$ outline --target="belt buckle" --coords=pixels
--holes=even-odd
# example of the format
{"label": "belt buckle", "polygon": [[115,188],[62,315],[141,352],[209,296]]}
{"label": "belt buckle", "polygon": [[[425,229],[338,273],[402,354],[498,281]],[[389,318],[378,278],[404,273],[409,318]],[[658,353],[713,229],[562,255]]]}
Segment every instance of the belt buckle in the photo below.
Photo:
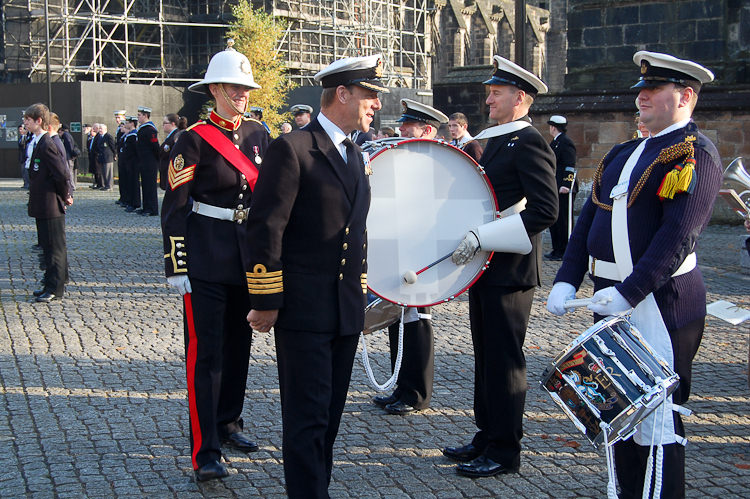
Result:
{"label": "belt buckle", "polygon": [[239,224],[242,224],[245,220],[247,217],[247,213],[246,209],[237,209],[239,210],[234,210],[233,219],[231,219]]}
{"label": "belt buckle", "polygon": [[613,187],[610,193],[610,199],[618,199],[625,195],[627,195],[628,191],[629,181],[627,180],[624,182],[620,183]]}

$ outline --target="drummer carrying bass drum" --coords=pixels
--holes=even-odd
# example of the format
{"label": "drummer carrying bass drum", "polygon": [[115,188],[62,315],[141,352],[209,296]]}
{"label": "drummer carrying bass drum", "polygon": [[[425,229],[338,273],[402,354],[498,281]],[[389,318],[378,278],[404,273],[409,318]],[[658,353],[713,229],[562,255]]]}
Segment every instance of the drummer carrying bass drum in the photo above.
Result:
{"label": "drummer carrying bass drum", "polygon": [[[687,402],[690,390],[692,360],[698,350],[704,329],[706,292],[694,252],[697,239],[709,221],[722,176],[719,156],[714,144],[700,132],[691,118],[702,84],[713,81],[713,74],[701,65],[666,54],[638,51],[632,58],[642,74],[636,85],[641,120],[651,133],[650,137],[634,139],[614,147],[600,163],[595,173],[592,192],[577,221],[547,303],[548,310],[557,316],[566,313],[565,301],[573,298],[587,271],[594,281],[595,292],[588,308],[595,313],[595,318],[632,312],[631,319],[652,347],[673,366],[680,378],[680,385],[672,395],[674,405]],[[685,495],[684,475],[685,443],[683,424],[678,412],[669,414],[658,408],[654,414],[666,413],[668,417],[642,421],[633,438],[615,443],[615,464],[622,498],[641,497],[645,482],[654,484],[653,496],[681,497]],[[653,452],[656,462],[663,451],[663,469],[646,470],[649,454]],[[662,419],[662,439],[656,422]],[[660,444],[654,452],[651,441]]]}
{"label": "drummer carrying bass drum", "polygon": [[[375,396],[372,401],[390,414],[404,415],[427,408],[430,402],[433,388],[434,366],[434,340],[429,307],[407,308],[404,317],[404,327],[402,361],[395,390],[390,396]],[[449,122],[447,115],[428,105],[408,99],[401,99],[403,110],[400,129],[402,138],[435,139],[440,124]],[[398,351],[399,323],[389,326],[391,367],[394,368]]]}

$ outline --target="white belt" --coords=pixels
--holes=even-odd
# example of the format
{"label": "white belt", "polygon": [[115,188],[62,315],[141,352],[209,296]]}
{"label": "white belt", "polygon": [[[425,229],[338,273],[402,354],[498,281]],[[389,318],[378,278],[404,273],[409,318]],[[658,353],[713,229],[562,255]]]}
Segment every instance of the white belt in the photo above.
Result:
{"label": "white belt", "polygon": [[[593,276],[607,279],[615,281],[621,281],[620,275],[616,263],[599,260],[589,256],[589,273]],[[694,252],[687,256],[677,270],[673,273],[671,277],[675,277],[688,273],[696,267],[697,260],[696,255]]]}
{"label": "white belt", "polygon": [[249,208],[241,209],[222,208],[199,202],[193,201],[192,211],[198,214],[209,217],[221,220],[234,221],[240,224],[246,220],[249,212]]}
{"label": "white belt", "polygon": [[499,218],[504,218],[514,214],[520,213],[525,209],[527,202],[525,197],[520,200],[520,201],[500,212]]}

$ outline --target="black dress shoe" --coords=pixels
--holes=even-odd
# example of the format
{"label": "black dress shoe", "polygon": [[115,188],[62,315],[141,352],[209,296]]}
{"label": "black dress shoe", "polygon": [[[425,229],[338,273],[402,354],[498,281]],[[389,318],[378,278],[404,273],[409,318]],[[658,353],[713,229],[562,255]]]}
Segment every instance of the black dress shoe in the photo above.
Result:
{"label": "black dress shoe", "polygon": [[126,212],[130,213],[135,211],[136,209],[135,207],[128,205],[125,210]]}
{"label": "black dress shoe", "polygon": [[44,303],[48,303],[54,300],[60,300],[62,297],[50,292],[45,292],[40,295],[36,297],[36,302]]}
{"label": "black dress shoe", "polygon": [[42,295],[47,292],[44,289],[41,289],[33,291],[33,295],[34,297],[38,297]]}
{"label": "black dress shoe", "polygon": [[508,467],[496,462],[484,455],[478,457],[470,462],[457,465],[457,471],[459,475],[475,478],[487,477],[494,476],[499,474],[516,473],[519,471],[519,467]]}
{"label": "black dress shoe", "polygon": [[468,462],[474,460],[482,454],[481,450],[472,444],[468,444],[460,447],[447,447],[442,450],[443,455],[455,461],[462,462]]}
{"label": "black dress shoe", "polygon": [[386,405],[384,409],[387,413],[395,415],[404,415],[412,413],[418,411],[416,408],[399,400],[399,401]]}
{"label": "black dress shoe", "polygon": [[259,447],[256,443],[250,440],[239,432],[235,432],[237,433],[232,433],[222,439],[222,445],[224,445],[246,453],[258,451]]}
{"label": "black dress shoe", "polygon": [[226,467],[218,461],[214,460],[198,468],[195,472],[195,476],[197,481],[201,482],[213,479],[222,478],[229,476],[229,473]]}
{"label": "black dress shoe", "polygon": [[372,400],[374,404],[380,407],[385,408],[385,406],[392,404],[398,401],[398,398],[395,392],[388,396],[375,396]]}
{"label": "black dress shoe", "polygon": [[141,208],[139,208],[135,210],[135,214],[136,213],[140,215],[144,213],[144,210]]}

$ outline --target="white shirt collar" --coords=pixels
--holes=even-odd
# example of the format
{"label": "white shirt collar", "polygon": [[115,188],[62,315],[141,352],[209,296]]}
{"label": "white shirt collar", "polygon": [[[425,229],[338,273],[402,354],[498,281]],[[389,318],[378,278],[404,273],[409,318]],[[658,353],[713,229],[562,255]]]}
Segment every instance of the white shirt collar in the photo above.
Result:
{"label": "white shirt collar", "polygon": [[673,124],[661,131],[657,134],[652,134],[651,137],[657,137],[665,135],[669,133],[678,129],[683,128],[689,124],[690,118],[686,119]]}
{"label": "white shirt collar", "polygon": [[341,129],[326,117],[321,110],[317,117],[319,122],[324,130],[338,150],[344,160],[346,161],[346,148],[343,144],[343,141],[348,138],[348,135],[344,133]]}
{"label": "white shirt collar", "polygon": [[473,138],[467,131],[460,139],[456,140],[456,145],[461,146],[467,143],[472,140],[473,140]]}
{"label": "white shirt collar", "polygon": [[561,132],[557,132],[553,137],[553,140],[557,139],[557,137],[561,135]]}

